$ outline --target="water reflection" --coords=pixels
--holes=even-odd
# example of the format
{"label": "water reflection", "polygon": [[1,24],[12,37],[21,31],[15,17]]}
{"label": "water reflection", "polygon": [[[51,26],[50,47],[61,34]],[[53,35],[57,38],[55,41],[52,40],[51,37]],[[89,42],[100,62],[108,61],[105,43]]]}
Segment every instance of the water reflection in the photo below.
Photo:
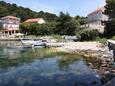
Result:
{"label": "water reflection", "polygon": [[101,86],[100,79],[96,77],[96,73],[86,65],[86,63],[82,57],[74,55],[61,53],[57,53],[54,49],[40,48],[30,49],[32,48],[24,49],[12,49],[7,47],[9,44],[14,46],[17,43],[13,42],[12,43],[6,42],[8,43],[1,43],[0,52],[0,69],[1,67],[0,74],[0,86],[48,86],[46,85],[51,86]]}

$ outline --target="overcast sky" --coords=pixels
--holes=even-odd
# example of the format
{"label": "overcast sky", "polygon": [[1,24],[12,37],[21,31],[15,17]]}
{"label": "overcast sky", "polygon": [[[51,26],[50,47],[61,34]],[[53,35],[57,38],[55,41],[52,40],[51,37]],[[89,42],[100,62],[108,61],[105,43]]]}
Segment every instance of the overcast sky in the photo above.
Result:
{"label": "overcast sky", "polygon": [[1,1],[5,1],[9,3],[14,3],[18,5],[19,6],[27,7],[33,10],[38,12],[42,10],[43,11],[57,14],[58,15],[60,11],[67,12],[72,16],[80,15],[81,16],[85,16],[89,13],[100,7],[104,6],[105,4],[105,0],[3,0]]}

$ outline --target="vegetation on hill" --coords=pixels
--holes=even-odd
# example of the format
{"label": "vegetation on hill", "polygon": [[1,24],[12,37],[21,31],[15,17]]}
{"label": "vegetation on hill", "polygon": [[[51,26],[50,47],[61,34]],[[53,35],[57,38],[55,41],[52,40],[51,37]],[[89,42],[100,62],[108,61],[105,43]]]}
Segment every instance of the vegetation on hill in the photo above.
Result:
{"label": "vegetation on hill", "polygon": [[81,25],[87,24],[88,20],[87,22],[87,17],[82,17],[77,15],[77,16],[74,17],[79,23]]}
{"label": "vegetation on hill", "polygon": [[0,1],[0,17],[1,17],[9,15],[16,16],[20,18],[21,18],[21,22],[23,22],[28,19],[31,18],[40,18],[40,17],[44,19],[47,22],[44,24],[34,24],[36,23],[29,24],[25,23],[21,23],[20,28],[22,33],[28,34],[31,35],[37,35],[35,36],[42,35],[50,35],[54,34],[61,35],[74,35],[81,29],[79,29],[81,24],[82,25],[86,23],[87,22],[85,17],[75,16],[77,17],[72,17],[67,13],[60,12],[60,14],[61,15],[57,16],[54,14],[49,13],[41,11],[39,12],[32,11],[31,9],[22,7],[20,6],[15,5],[17,4],[12,4],[4,2],[5,1]]}
{"label": "vegetation on hill", "polygon": [[39,35],[51,35],[55,34],[60,35],[75,35],[78,30],[79,30],[79,26],[80,26],[78,21],[73,18],[67,13],[65,13],[61,12],[59,17],[58,17],[56,21],[48,22],[44,23],[46,24],[42,24],[30,23],[32,24],[26,23],[22,23],[20,26],[21,31],[26,34]]}
{"label": "vegetation on hill", "polygon": [[39,12],[32,11],[31,9],[22,7],[20,6],[15,5],[17,4],[12,4],[4,2],[5,1],[0,1],[0,17],[6,16],[9,15],[16,16],[20,18],[21,18],[21,20],[22,22],[26,20],[26,19],[33,18],[37,18],[41,17],[45,19],[47,21],[53,21],[57,19],[57,16],[54,14],[53,14],[46,12],[41,11]]}
{"label": "vegetation on hill", "polygon": [[44,24],[32,23],[33,24],[23,23],[21,24],[20,27],[21,32],[27,35],[35,35],[37,36],[42,35],[40,36],[47,35],[52,35],[54,32],[54,28],[55,30],[56,26],[55,22],[48,22]]}
{"label": "vegetation on hill", "polygon": [[54,32],[56,33],[54,34],[67,35],[75,35],[77,30],[78,30],[80,25],[78,21],[79,20],[76,20],[73,18],[67,13],[64,14],[63,12],[60,12],[60,15],[56,22],[58,23]]}
{"label": "vegetation on hill", "polygon": [[106,0],[106,4],[105,9],[106,7],[105,14],[109,16],[109,21],[105,22],[106,27],[105,28],[105,34],[104,35],[108,37],[110,37],[114,35],[115,35],[115,0]]}

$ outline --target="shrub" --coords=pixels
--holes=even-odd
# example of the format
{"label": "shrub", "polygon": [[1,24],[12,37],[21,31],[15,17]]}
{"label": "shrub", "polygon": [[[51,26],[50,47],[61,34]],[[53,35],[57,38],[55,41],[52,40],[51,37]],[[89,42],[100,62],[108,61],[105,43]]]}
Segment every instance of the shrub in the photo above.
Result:
{"label": "shrub", "polygon": [[115,36],[114,37],[113,35],[112,40],[115,40]]}
{"label": "shrub", "polygon": [[107,45],[107,38],[102,38],[98,37],[97,36],[96,41],[100,41],[98,42],[101,43],[105,45],[106,43]]}
{"label": "shrub", "polygon": [[99,36],[99,32],[96,30],[84,30],[80,32],[79,33],[81,42],[82,41],[90,41],[94,40]]}

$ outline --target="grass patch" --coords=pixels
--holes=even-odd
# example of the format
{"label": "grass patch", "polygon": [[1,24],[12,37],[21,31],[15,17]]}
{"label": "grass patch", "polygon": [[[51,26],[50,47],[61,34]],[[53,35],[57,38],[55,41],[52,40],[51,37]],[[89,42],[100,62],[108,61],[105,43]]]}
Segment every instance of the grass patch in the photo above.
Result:
{"label": "grass patch", "polygon": [[101,43],[105,45],[107,44],[107,40],[109,39],[105,38],[102,38],[98,37],[97,36],[96,41],[100,41],[98,42]]}

